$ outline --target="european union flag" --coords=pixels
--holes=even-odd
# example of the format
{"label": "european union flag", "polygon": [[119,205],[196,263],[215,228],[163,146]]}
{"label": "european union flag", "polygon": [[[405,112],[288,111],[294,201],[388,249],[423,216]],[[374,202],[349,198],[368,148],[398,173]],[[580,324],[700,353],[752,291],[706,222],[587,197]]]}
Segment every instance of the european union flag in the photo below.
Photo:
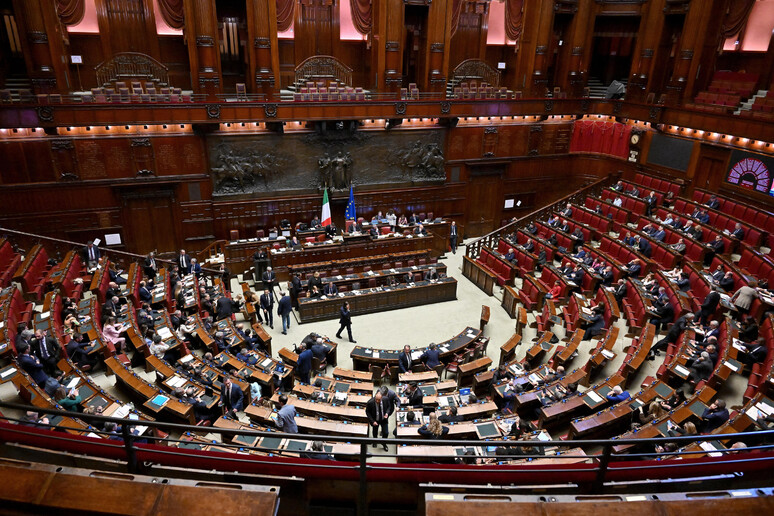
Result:
{"label": "european union flag", "polygon": [[356,220],[356,215],[355,202],[353,188],[351,185],[350,190],[349,202],[346,211],[346,217],[345,215],[346,220]]}

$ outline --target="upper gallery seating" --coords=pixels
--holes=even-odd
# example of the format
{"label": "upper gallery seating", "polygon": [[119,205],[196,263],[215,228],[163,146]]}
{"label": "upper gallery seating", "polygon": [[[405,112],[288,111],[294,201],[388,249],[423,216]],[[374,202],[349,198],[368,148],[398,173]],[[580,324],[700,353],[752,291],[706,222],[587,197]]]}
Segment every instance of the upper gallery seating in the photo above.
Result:
{"label": "upper gallery seating", "polygon": [[718,71],[714,75],[707,91],[700,92],[694,99],[694,104],[686,104],[686,106],[704,110],[714,110],[725,112],[730,111],[729,107],[736,107],[742,99],[750,98],[758,80],[758,74],[726,71]]}

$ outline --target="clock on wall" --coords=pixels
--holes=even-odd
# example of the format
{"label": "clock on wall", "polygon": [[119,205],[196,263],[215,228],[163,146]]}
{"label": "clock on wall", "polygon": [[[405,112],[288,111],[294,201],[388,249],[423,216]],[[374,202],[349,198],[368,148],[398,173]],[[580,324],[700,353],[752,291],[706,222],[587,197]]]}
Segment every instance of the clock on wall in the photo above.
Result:
{"label": "clock on wall", "polygon": [[728,174],[727,182],[768,194],[771,180],[769,170],[761,160],[753,158],[746,158],[737,162],[730,170]]}
{"label": "clock on wall", "polygon": [[636,145],[639,143],[640,139],[640,135],[638,133],[634,133],[634,132],[631,134],[630,141],[632,145]]}

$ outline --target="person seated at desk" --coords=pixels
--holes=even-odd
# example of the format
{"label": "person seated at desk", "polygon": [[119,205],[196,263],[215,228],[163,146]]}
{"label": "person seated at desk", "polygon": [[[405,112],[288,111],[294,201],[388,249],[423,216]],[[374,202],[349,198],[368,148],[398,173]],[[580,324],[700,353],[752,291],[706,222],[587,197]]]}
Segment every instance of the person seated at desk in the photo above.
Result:
{"label": "person seated at desk", "polygon": [[592,313],[584,323],[585,331],[582,340],[584,341],[589,340],[593,337],[604,333],[604,307],[600,308],[600,304],[592,309]]}
{"label": "person seated at desk", "polygon": [[730,292],[734,290],[735,284],[734,276],[732,271],[727,271],[723,276],[718,282],[718,286],[726,292]]}
{"label": "person seated at desk", "polygon": [[712,261],[717,254],[722,255],[725,250],[725,244],[721,235],[716,235],[715,239],[708,244],[707,245],[708,250],[704,258],[704,265],[707,266],[711,265]]}
{"label": "person seated at desk", "polygon": [[528,239],[524,245],[522,247],[523,250],[530,253],[534,251],[535,247],[534,242],[532,239]]}
{"label": "person seated at desk", "polygon": [[451,405],[448,410],[447,414],[442,415],[438,418],[441,423],[456,423],[464,421],[464,417],[458,414],[458,409],[455,405]]}
{"label": "person seated at desk", "polygon": [[327,238],[331,239],[338,234],[338,230],[334,222],[331,222],[331,224],[325,227],[325,231]]}
{"label": "person seated at desk", "polygon": [[730,235],[734,238],[738,240],[742,240],[745,236],[745,232],[741,224],[736,222],[734,230],[732,231]]}
{"label": "person seated at desk", "polygon": [[489,386],[494,386],[505,380],[511,379],[513,376],[508,369],[507,364],[500,364],[498,368],[494,372]]}
{"label": "person seated at desk", "polygon": [[601,278],[601,282],[602,286],[607,287],[611,286],[614,279],[614,274],[612,266],[607,265],[604,261],[600,260],[596,260],[592,263],[591,268],[598,273]]}
{"label": "person seated at desk", "polygon": [[418,387],[417,382],[410,382],[406,387],[402,393],[407,399],[407,406],[412,407],[421,407],[423,404],[423,393]]}
{"label": "person seated at desk", "polygon": [[326,284],[323,289],[323,292],[325,296],[334,296],[338,294],[338,289],[335,283],[331,281]]}
{"label": "person seated at desk", "polygon": [[369,228],[369,234],[371,238],[378,238],[379,234],[377,226],[375,224],[371,224]]}
{"label": "person seated at desk", "polygon": [[551,214],[548,219],[547,221],[547,225],[552,228],[557,228],[559,225],[560,221],[558,216],[553,214]]}
{"label": "person seated at desk", "polygon": [[573,211],[572,205],[568,202],[565,207],[561,212],[561,216],[569,218],[572,217]]}
{"label": "person seated at desk", "polygon": [[574,251],[576,250],[584,244],[584,236],[582,231],[580,227],[576,227],[570,235],[573,241]]}
{"label": "person seated at desk", "polygon": [[741,362],[751,368],[756,363],[763,363],[767,357],[767,349],[766,342],[764,337],[759,337],[755,342],[749,343],[742,343],[742,346],[746,349],[736,356]]}
{"label": "person seated at desk", "polygon": [[676,285],[680,291],[684,292],[688,292],[691,288],[690,284],[690,280],[687,273],[685,271],[681,271],[676,281]]}
{"label": "person seated at desk", "polygon": [[714,366],[708,352],[704,351],[700,354],[699,358],[692,361],[689,367],[690,372],[689,375],[688,380],[693,386],[703,380],[708,380],[714,370]]}
{"label": "person seated at desk", "polygon": [[702,415],[701,428],[701,433],[709,433],[722,425],[729,420],[729,413],[726,407],[725,401],[721,399],[718,399],[703,411]]}
{"label": "person seated at desk", "polygon": [[513,248],[509,248],[507,253],[504,255],[504,259],[509,262],[513,264],[515,264],[517,260],[516,261],[516,257],[515,252]]}
{"label": "person seated at desk", "polygon": [[86,341],[85,340],[83,335],[75,332],[66,346],[65,350],[69,359],[76,364],[78,368],[84,371],[88,371],[93,369],[97,365],[98,361],[96,358],[92,358],[89,354],[91,350],[90,342]]}
{"label": "person seated at desk", "polygon": [[614,288],[613,295],[617,302],[619,306],[622,306],[622,300],[626,297],[627,293],[627,287],[626,283],[624,279],[619,279],[615,287]]}
{"label": "person seated at desk", "polygon": [[231,345],[225,338],[225,334],[221,331],[217,331],[214,336],[213,341],[217,347],[219,352],[228,351]]}
{"label": "person seated at desk", "polygon": [[372,225],[376,225],[380,222],[381,218],[381,213],[380,211],[378,215],[374,215],[370,221],[371,226]]}
{"label": "person seated at desk", "polygon": [[317,286],[312,286],[311,289],[308,294],[309,298],[320,298],[322,295],[322,291],[321,293]]}
{"label": "person seated at desk", "polygon": [[49,396],[53,398],[57,389],[61,388],[65,377],[64,372],[58,369],[56,369],[48,378],[44,384],[43,387],[45,391]]}
{"label": "person seated at desk", "polygon": [[248,352],[247,348],[243,348],[239,347],[241,348],[237,348],[236,356],[237,360],[239,360],[251,366],[255,364],[258,360],[256,356]]}
{"label": "person seated at desk", "polygon": [[547,257],[545,249],[542,245],[538,247],[537,259],[535,263],[535,269],[538,271],[542,271],[543,267],[547,264]]}
{"label": "person seated at desk", "polygon": [[161,336],[155,333],[149,343],[147,338],[146,340],[149,350],[156,358],[162,359],[170,363],[174,363],[177,359],[177,355],[174,351],[170,351],[170,347],[167,343],[163,342]]}
{"label": "person seated at desk", "polygon": [[325,345],[322,337],[317,337],[315,341],[311,344],[310,349],[312,353],[312,357],[316,358],[322,362],[327,359],[328,347]]}
{"label": "person seated at desk", "polygon": [[567,233],[570,231],[570,227],[568,221],[563,219],[560,226],[556,228],[565,233]]}
{"label": "person seated at desk", "polygon": [[126,344],[126,339],[119,336],[125,329],[122,324],[117,324],[115,318],[110,317],[107,321],[102,330],[103,336],[107,342],[113,345],[117,353],[126,353],[127,349]]}
{"label": "person seated at desk", "polygon": [[620,241],[625,245],[630,246],[635,246],[637,243],[637,237],[631,234],[631,232],[627,232]]}
{"label": "person seated at desk", "polygon": [[624,391],[620,385],[616,385],[606,397],[608,400],[614,403],[618,403],[630,399],[631,397],[628,391]]}
{"label": "person seated at desk", "polygon": [[420,220],[416,213],[411,213],[413,214],[409,217],[408,222],[411,224],[416,224],[420,223]]}
{"label": "person seated at desk", "polygon": [[679,238],[677,242],[672,244],[668,245],[669,248],[674,251],[681,255],[684,254],[687,248],[683,238]]}
{"label": "person seated at desk", "polygon": [[417,227],[415,228],[414,233],[417,236],[427,236],[428,233],[425,229],[423,224],[419,223]]}
{"label": "person seated at desk", "polygon": [[418,434],[424,437],[434,439],[439,439],[448,434],[449,432],[449,428],[442,425],[440,420],[439,420],[434,412],[429,414],[429,422],[418,429]]}
{"label": "person seated at desk", "polygon": [[320,221],[318,217],[316,216],[315,216],[311,219],[309,227],[315,229],[319,228],[320,226]]}
{"label": "person seated at desk", "polygon": [[295,250],[299,250],[303,247],[302,246],[297,237],[297,236],[294,235],[287,243],[287,248],[290,249]]}
{"label": "person seated at desk", "polygon": [[560,280],[556,280],[553,286],[549,292],[544,296],[547,299],[557,299],[561,296],[562,284]]}
{"label": "person seated at desk", "polygon": [[436,281],[439,279],[439,275],[436,270],[435,267],[431,267],[425,274],[424,276],[424,280],[427,281]]}
{"label": "person seated at desk", "polygon": [[398,217],[397,225],[400,226],[405,226],[409,225],[408,219],[407,218],[405,214],[401,214],[399,218]]}
{"label": "person seated at desk", "polygon": [[435,343],[431,343],[428,347],[420,357],[420,361],[424,363],[427,369],[433,369],[441,364],[440,357],[440,353]]}
{"label": "person seated at desk", "polygon": [[639,277],[642,269],[642,262],[638,259],[634,259],[627,264],[624,268],[624,270],[628,277],[635,278]]}
{"label": "person seated at desk", "polygon": [[194,417],[197,423],[201,423],[205,421],[212,422],[214,415],[212,412],[202,400],[200,395],[195,393],[195,388],[189,385],[184,391],[176,390],[176,396],[183,402],[193,406]]}
{"label": "person seated at desk", "polygon": [[572,271],[568,276],[569,281],[576,285],[571,290],[579,292],[582,290],[582,286],[585,276],[585,272],[581,265],[576,265]]}
{"label": "person seated at desk", "polygon": [[739,332],[739,339],[744,342],[752,342],[758,339],[759,335],[759,326],[754,318],[748,314],[743,319],[740,325]]}
{"label": "person seated at desk", "polygon": [[57,403],[61,406],[63,410],[71,412],[82,412],[82,407],[79,405],[82,403],[82,399],[77,389],[73,388],[68,391],[63,387],[59,387],[55,393],[54,398]]}
{"label": "person seated at desk", "polygon": [[411,354],[411,349],[409,345],[405,345],[402,352],[399,356],[398,361],[398,365],[400,373],[406,373],[411,372],[412,359]]}
{"label": "person seated at desk", "polygon": [[319,272],[315,271],[312,277],[308,281],[307,287],[311,291],[312,287],[316,287],[321,292],[323,288],[323,284],[322,279]]}
{"label": "person seated at desk", "polygon": [[[416,415],[413,410],[405,413],[405,421],[401,422],[399,426],[420,426],[421,422],[416,420]],[[394,436],[398,437],[397,436],[397,427],[393,432]]]}
{"label": "person seated at desk", "polygon": [[414,275],[412,271],[410,269],[403,277],[403,282],[407,284],[415,281]]}
{"label": "person seated at desk", "polygon": [[645,404],[635,410],[632,416],[633,421],[631,426],[632,430],[635,430],[643,425],[648,424],[665,416],[667,412],[658,400],[656,400],[647,405],[647,410]]}
{"label": "person seated at desk", "polygon": [[[666,337],[660,340],[651,347],[647,359],[654,360],[656,355],[660,355],[660,351],[668,349],[669,344],[676,344],[682,334],[688,327],[693,325],[694,317],[693,313],[689,312],[677,319],[667,333]],[[668,317],[670,323],[674,315],[674,310],[668,301],[667,304],[662,306],[660,314],[662,314],[661,319],[651,319],[650,322],[656,326],[656,334],[659,334],[659,329],[662,325],[666,326]]]}
{"label": "person seated at desk", "polygon": [[618,196],[617,195],[613,201],[613,205],[617,207],[621,207],[623,203],[622,197]]}
{"label": "person seated at desk", "polygon": [[300,453],[300,457],[309,459],[332,461],[336,459],[333,456],[325,452],[323,443],[320,441],[313,441],[311,446],[311,450],[307,452]]}

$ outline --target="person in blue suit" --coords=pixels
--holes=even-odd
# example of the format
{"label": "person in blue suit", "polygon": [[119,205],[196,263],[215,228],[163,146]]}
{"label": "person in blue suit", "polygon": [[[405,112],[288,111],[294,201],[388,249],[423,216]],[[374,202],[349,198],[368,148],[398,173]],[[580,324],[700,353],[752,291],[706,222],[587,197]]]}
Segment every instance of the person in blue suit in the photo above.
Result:
{"label": "person in blue suit", "polygon": [[440,364],[440,354],[435,343],[431,343],[425,351],[420,357],[420,361],[424,363],[428,369],[432,369],[436,367]]}
{"label": "person in blue suit", "polygon": [[48,379],[48,375],[45,373],[43,365],[38,358],[30,354],[31,348],[29,345],[25,345],[22,349],[18,350],[21,353],[18,358],[19,365],[26,371],[39,386],[43,387]]}
{"label": "person in blue suit", "polygon": [[238,385],[234,384],[231,378],[227,376],[221,387],[221,403],[225,410],[226,414],[236,418],[236,412],[243,410],[244,404],[244,396],[241,389]]}

